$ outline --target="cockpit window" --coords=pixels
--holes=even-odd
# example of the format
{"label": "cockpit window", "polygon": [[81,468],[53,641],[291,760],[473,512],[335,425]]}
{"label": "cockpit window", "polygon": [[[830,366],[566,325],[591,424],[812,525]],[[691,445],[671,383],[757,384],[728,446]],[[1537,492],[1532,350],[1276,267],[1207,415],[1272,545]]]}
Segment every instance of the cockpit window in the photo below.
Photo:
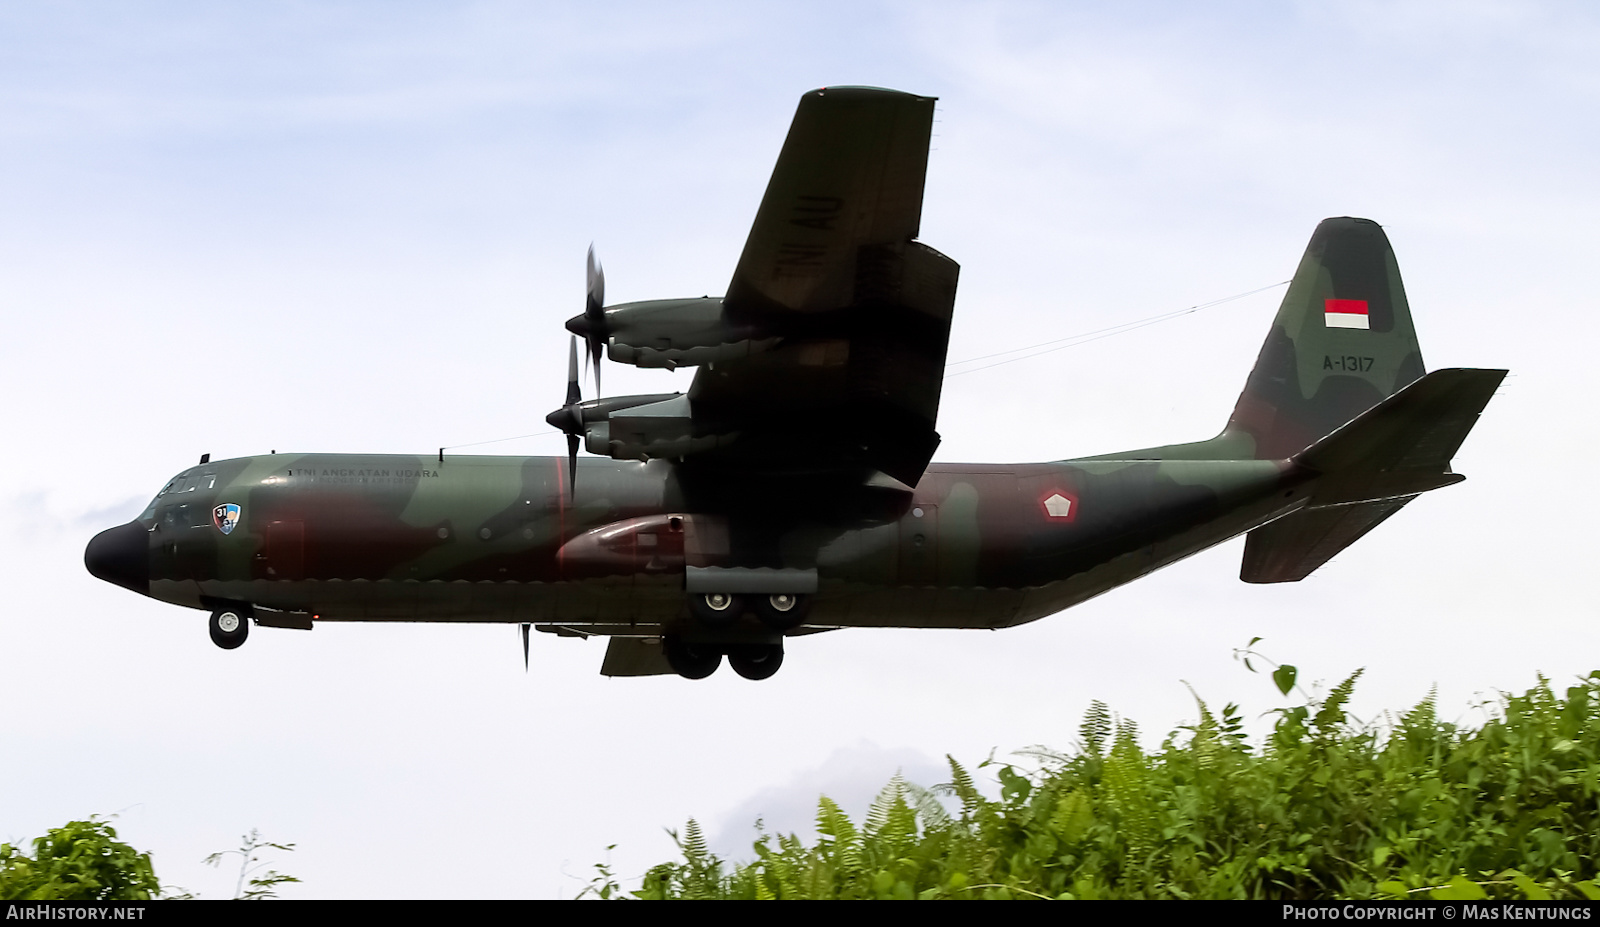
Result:
{"label": "cockpit window", "polygon": [[[165,496],[191,491],[196,488],[197,479],[191,474],[186,472],[178,475],[168,482],[157,494],[137,520],[147,522],[154,518],[158,504]],[[214,485],[216,475],[208,473],[204,475],[204,480]]]}

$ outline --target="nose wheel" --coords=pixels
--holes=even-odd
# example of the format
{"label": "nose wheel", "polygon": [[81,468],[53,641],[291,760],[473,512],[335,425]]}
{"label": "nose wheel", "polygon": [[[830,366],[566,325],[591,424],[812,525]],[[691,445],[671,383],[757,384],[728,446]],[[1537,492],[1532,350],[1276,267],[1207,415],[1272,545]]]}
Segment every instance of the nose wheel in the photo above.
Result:
{"label": "nose wheel", "polygon": [[214,610],[210,616],[209,629],[211,639],[218,647],[229,650],[234,649],[242,645],[248,637],[250,614],[249,607],[228,606]]}

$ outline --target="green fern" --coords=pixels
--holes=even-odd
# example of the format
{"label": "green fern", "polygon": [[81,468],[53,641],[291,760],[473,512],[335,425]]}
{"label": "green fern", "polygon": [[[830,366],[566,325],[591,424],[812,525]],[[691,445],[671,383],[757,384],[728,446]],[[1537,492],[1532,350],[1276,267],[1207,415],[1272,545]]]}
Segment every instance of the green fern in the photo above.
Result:
{"label": "green fern", "polygon": [[[999,799],[983,798],[968,771],[951,757],[951,782],[928,791],[895,777],[878,796],[859,831],[829,798],[819,801],[816,845],[808,847],[793,834],[759,836],[755,860],[726,874],[692,821],[678,840],[683,860],[651,869],[636,896],[658,898],[1139,898],[1352,899],[1461,897],[1600,900],[1600,677],[1598,672],[1557,694],[1544,679],[1523,695],[1505,695],[1476,730],[1441,722],[1433,692],[1385,729],[1352,723],[1347,710],[1359,673],[1342,681],[1323,699],[1279,710],[1266,749],[1252,752],[1244,741],[1240,708],[1230,703],[1218,716],[1198,699],[1200,718],[1152,751],[1141,749],[1135,726],[1093,706],[1086,728],[1092,736],[1103,717],[1111,726],[1099,741],[1087,736],[1080,752],[1058,755],[1039,747],[1022,753],[1045,761],[1037,771],[985,761],[998,767]],[[960,799],[960,818],[944,811],[939,794]]]}
{"label": "green fern", "polygon": [[1085,748],[1091,754],[1097,756],[1101,754],[1103,746],[1112,731],[1112,720],[1108,707],[1102,701],[1094,700],[1086,712],[1084,719],[1080,726],[1080,737]]}
{"label": "green fern", "polygon": [[1346,722],[1348,716],[1345,707],[1353,691],[1355,683],[1363,673],[1364,669],[1358,669],[1331,690],[1328,696],[1322,702],[1312,721],[1312,726],[1319,736],[1325,738],[1331,737],[1338,733],[1338,728]]}
{"label": "green fern", "polygon": [[952,781],[942,787],[950,794],[954,794],[961,802],[964,819],[969,820],[973,818],[984,804],[984,800],[976,788],[970,775],[953,757],[947,754],[946,758],[951,769]]}
{"label": "green fern", "polygon": [[858,832],[846,814],[827,795],[820,798],[816,827],[817,832],[827,846],[840,873],[847,877],[859,872],[862,867],[860,839]]}
{"label": "green fern", "polygon": [[906,785],[901,773],[897,771],[886,786],[878,794],[870,806],[863,825],[864,833],[870,836],[877,836],[882,834],[887,826],[894,806],[898,802],[903,803],[906,790]]}

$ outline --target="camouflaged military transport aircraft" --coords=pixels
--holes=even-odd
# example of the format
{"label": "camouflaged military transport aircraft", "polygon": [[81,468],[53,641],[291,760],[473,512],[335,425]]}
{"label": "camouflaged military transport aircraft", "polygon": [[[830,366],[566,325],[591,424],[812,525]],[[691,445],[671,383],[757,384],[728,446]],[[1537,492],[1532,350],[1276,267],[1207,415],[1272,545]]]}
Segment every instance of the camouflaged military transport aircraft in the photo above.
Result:
{"label": "camouflaged military transport aircraft", "polygon": [[[568,435],[567,458],[278,454],[199,464],[177,475],[133,522],[97,534],[84,556],[91,574],[159,600],[211,611],[210,635],[221,648],[238,647],[254,624],[307,630],[324,621],[508,622],[531,628],[566,636],[609,636],[602,674],[709,676],[725,658],[742,677],[766,679],[781,666],[786,638],[845,627],[1004,628],[1045,617],[1240,534],[1247,534],[1241,579],[1257,583],[1298,581],[1423,492],[1461,481],[1448,465],[1506,371],[1424,368],[1395,259],[1382,228],[1368,219],[1330,218],[1317,227],[1230,420],[1215,439],[1047,464],[930,464],[959,266],[917,240],[934,99],[876,88],[824,88],[804,95],[725,297],[650,301],[604,307],[603,278],[591,259],[588,307],[566,326],[585,341],[599,381],[600,356],[641,367],[699,367],[688,392],[581,400],[573,342],[567,402],[547,420]],[[598,459],[577,457],[579,439]]]}

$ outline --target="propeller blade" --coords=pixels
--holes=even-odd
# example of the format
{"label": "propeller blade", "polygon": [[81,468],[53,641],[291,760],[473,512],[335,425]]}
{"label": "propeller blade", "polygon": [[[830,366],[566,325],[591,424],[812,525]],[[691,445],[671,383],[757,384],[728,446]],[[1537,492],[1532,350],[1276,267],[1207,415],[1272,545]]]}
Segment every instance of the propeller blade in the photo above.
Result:
{"label": "propeller blade", "polygon": [[576,337],[569,339],[568,383],[565,404],[545,417],[546,423],[566,434],[569,460],[569,482],[573,484],[571,491],[575,499],[576,461],[580,437],[585,434],[582,404],[581,387],[578,376]]}
{"label": "propeller blade", "polygon": [[584,318],[586,322],[584,335],[587,343],[586,368],[591,360],[595,373],[596,396],[601,392],[600,364],[607,337],[604,303],[605,281],[603,267],[595,256],[594,246],[591,242],[587,255],[587,292]]}
{"label": "propeller blade", "polygon": [[521,636],[525,667],[525,672],[529,671],[529,646],[530,624],[524,622],[521,626]]}
{"label": "propeller blade", "polygon": [[600,316],[603,311],[605,282],[603,268],[596,258],[593,243],[588,248],[587,261],[587,298],[585,314],[593,319]]}
{"label": "propeller blade", "polygon": [[570,338],[569,349],[569,359],[568,382],[566,402],[569,406],[581,402],[581,390],[578,373],[576,336]]}
{"label": "propeller blade", "polygon": [[571,498],[575,499],[576,462],[579,443],[579,437],[574,434],[567,434],[567,440],[569,463],[569,493]]}

